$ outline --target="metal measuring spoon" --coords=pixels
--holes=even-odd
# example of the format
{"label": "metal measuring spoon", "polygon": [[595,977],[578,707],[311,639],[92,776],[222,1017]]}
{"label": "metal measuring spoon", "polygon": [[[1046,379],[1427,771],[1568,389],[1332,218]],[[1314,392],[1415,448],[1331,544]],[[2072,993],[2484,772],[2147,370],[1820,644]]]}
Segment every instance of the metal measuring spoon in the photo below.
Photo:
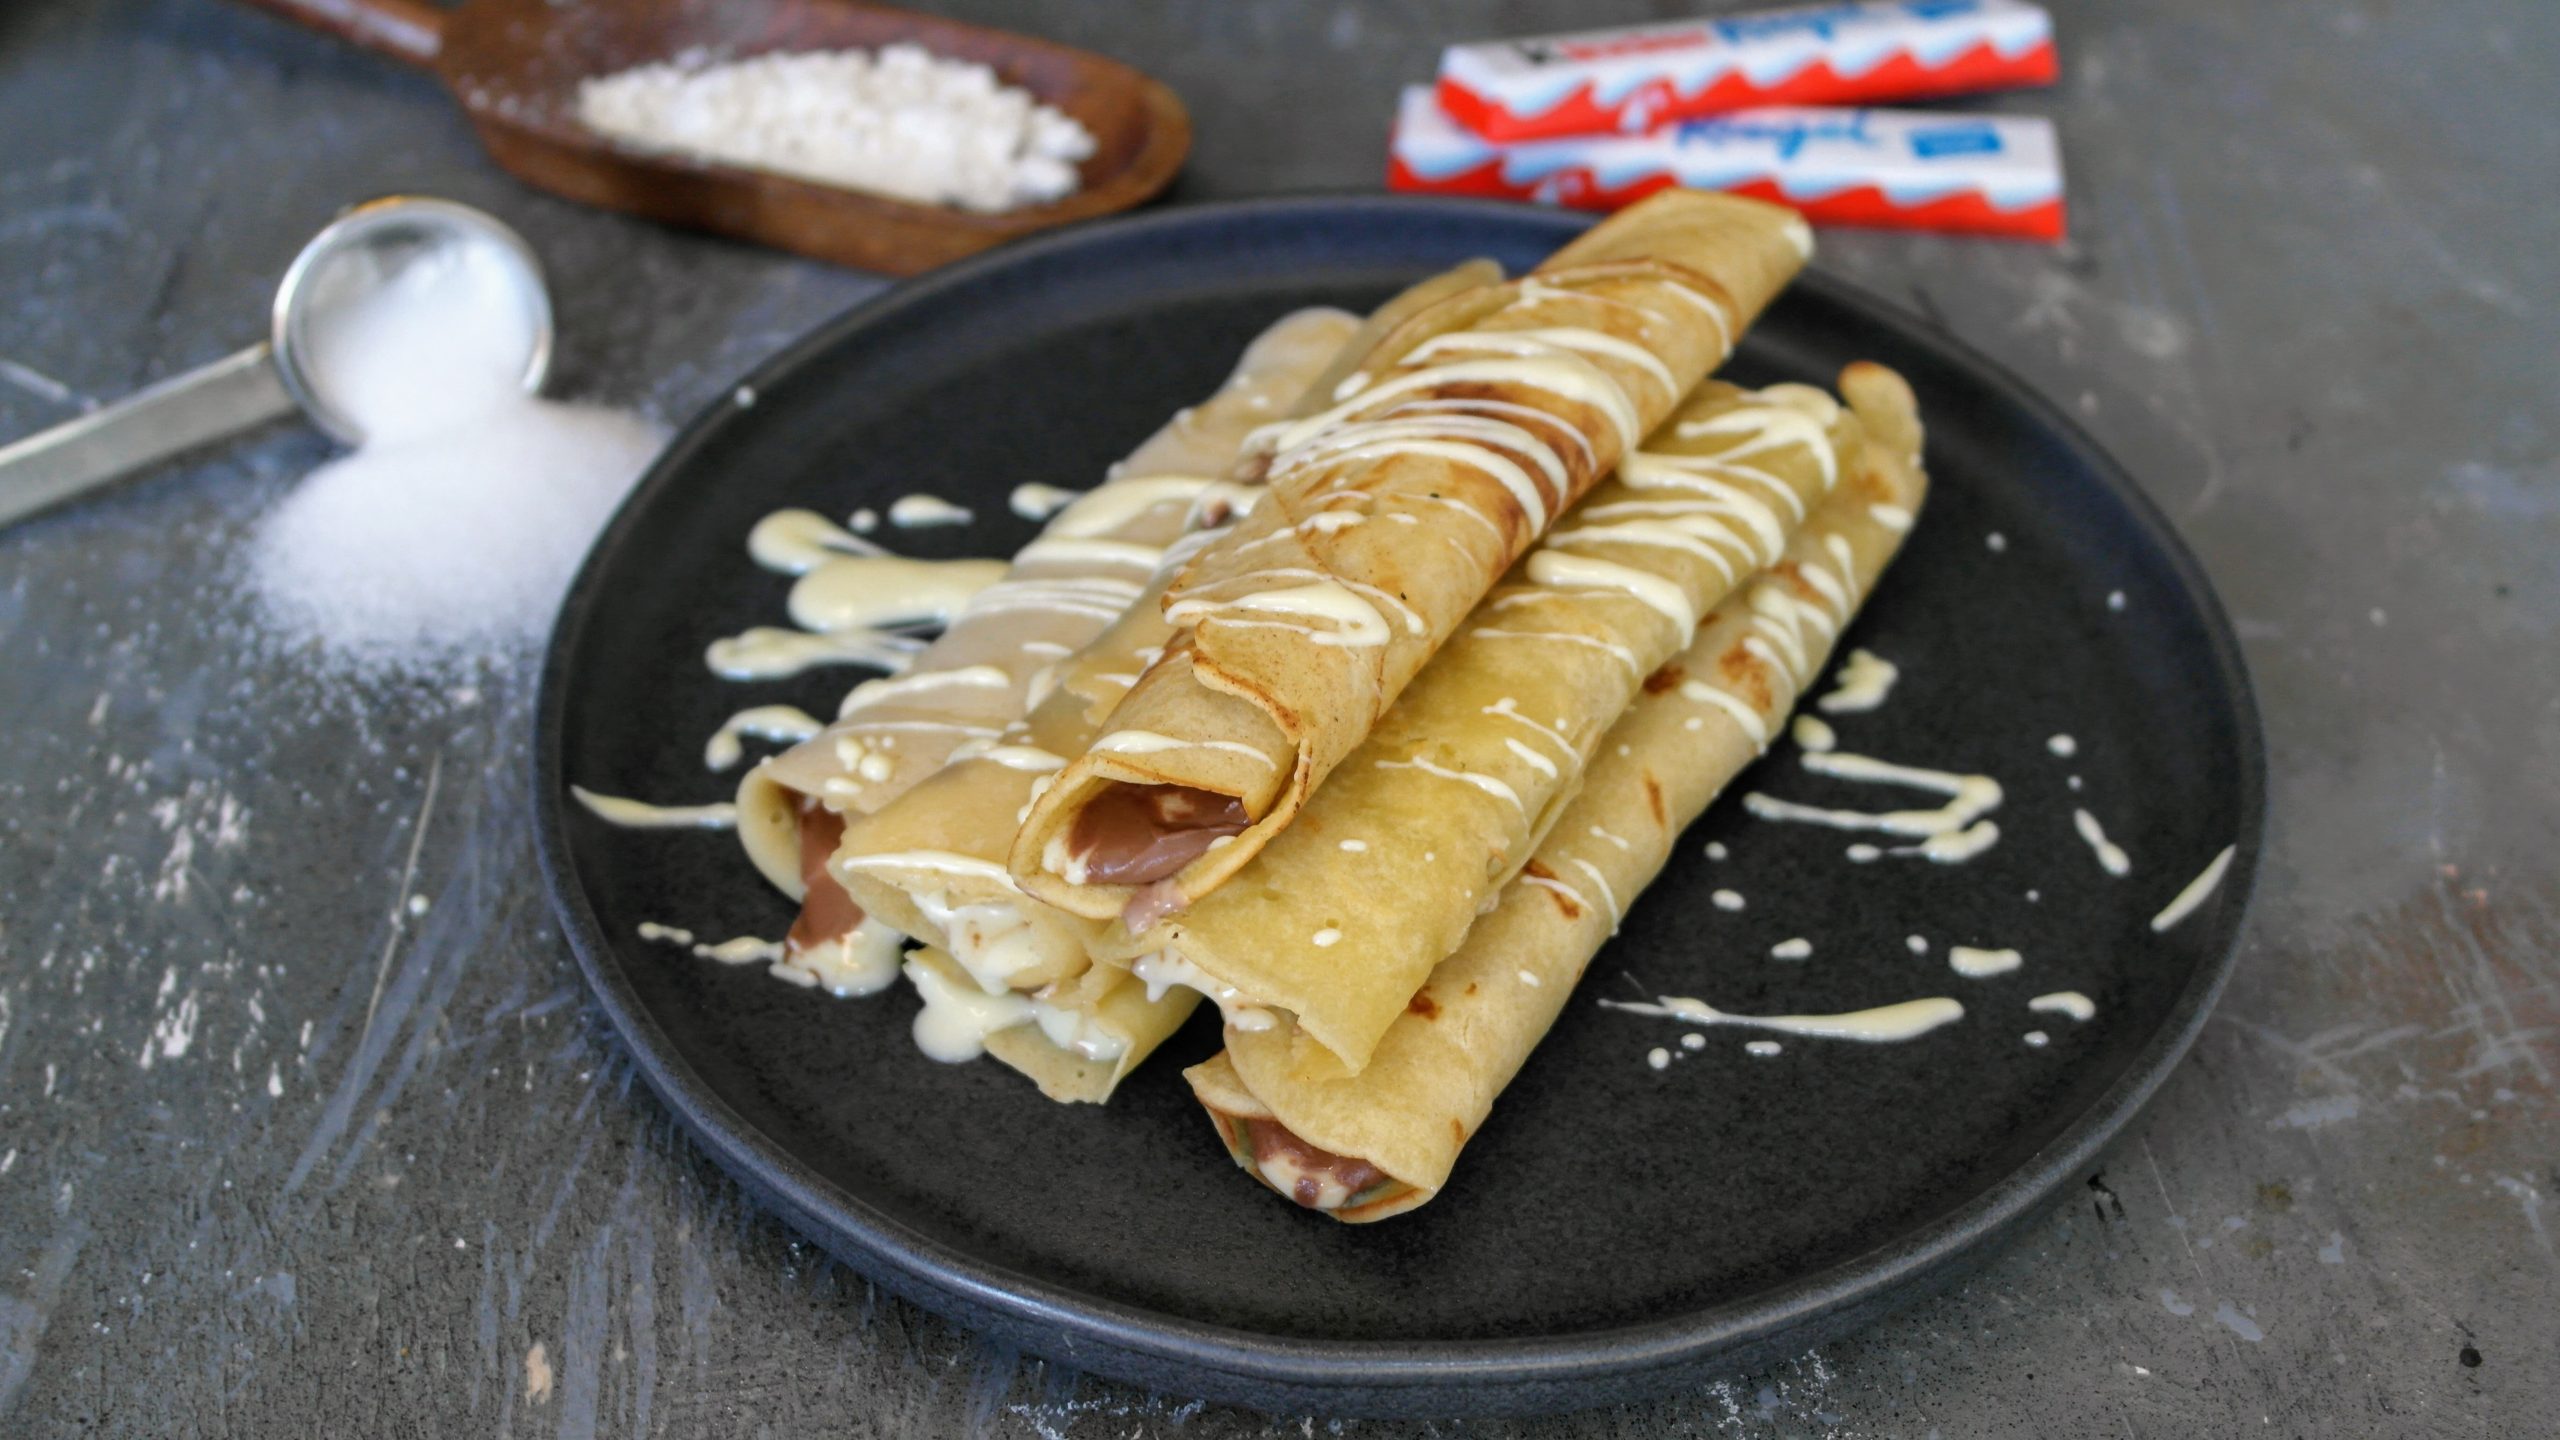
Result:
{"label": "metal measuring spoon", "polygon": [[538,394],[552,361],[553,333],[550,299],[538,258],[520,236],[494,217],[465,205],[436,199],[395,195],[348,210],[308,242],[284,275],[272,305],[270,338],[201,369],[160,382],[94,413],[0,448],[0,527],[102,486],[122,475],[298,411],[335,439],[353,446],[364,439],[356,423],[334,407],[308,365],[316,294],[332,287],[343,295],[349,283],[381,283],[397,272],[400,260],[444,247],[483,246],[507,265],[526,308],[531,345],[521,372],[523,389]]}

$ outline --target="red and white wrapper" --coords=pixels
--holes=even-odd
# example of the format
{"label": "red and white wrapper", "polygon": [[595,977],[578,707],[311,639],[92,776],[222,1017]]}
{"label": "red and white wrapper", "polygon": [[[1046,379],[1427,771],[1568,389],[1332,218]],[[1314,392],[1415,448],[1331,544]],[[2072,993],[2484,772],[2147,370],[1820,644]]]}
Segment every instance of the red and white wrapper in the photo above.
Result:
{"label": "red and white wrapper", "polygon": [[2026,0],[1877,0],[1712,17],[1613,30],[1461,45],[1444,52],[1438,84],[1440,103],[1451,116],[1488,139],[1511,141],[1564,135],[1647,131],[1664,122],[1769,105],[1847,104],[1905,100],[2051,83],[2058,75],[2050,16]]}
{"label": "red and white wrapper", "polygon": [[1669,125],[1643,135],[1586,137],[1501,145],[1475,135],[1442,112],[1428,88],[1406,90],[1391,141],[1388,185],[1397,190],[1531,200],[1593,210],[1614,210],[1670,186],[1731,191],[1792,206],[1815,222],[1990,234],[2053,241],[2065,235],[2062,172],[2053,126],[2043,118],[1864,109],[1767,108]]}

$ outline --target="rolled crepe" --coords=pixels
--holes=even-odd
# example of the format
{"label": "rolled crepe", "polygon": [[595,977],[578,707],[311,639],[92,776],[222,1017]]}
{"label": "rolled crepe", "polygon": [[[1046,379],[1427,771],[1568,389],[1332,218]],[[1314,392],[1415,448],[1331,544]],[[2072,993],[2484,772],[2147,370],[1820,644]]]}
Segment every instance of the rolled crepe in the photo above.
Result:
{"label": "rolled crepe", "polygon": [[1482,1127],[1498,1095],[1554,1021],[1572,988],[1631,902],[1662,869],[1678,835],[1761,750],[1826,659],[1839,632],[1894,553],[1924,494],[1918,419],[1909,389],[1894,372],[1862,362],[1843,373],[1842,388],[1868,434],[1864,460],[1791,543],[1786,560],[1706,619],[1690,646],[1612,729],[1582,788],[1522,874],[1413,997],[1357,1076],[1307,1062],[1309,1052],[1285,1028],[1256,1033],[1229,1027],[1225,1053],[1185,1073],[1241,1167],[1284,1195],[1346,1221],[1378,1220],[1428,1202],[1446,1183],[1461,1148]]}
{"label": "rolled crepe", "polygon": [[823,863],[840,839],[845,816],[876,811],[935,771],[965,744],[988,745],[1024,713],[1043,670],[1088,644],[1146,590],[1169,545],[1185,533],[1198,506],[1235,487],[1225,479],[1251,430],[1286,414],[1361,328],[1359,317],[1334,309],[1308,309],[1285,316],[1251,342],[1223,387],[1200,405],[1182,412],[1115,467],[1109,480],[1057,513],[995,583],[979,590],[939,637],[899,674],[855,687],[825,731],[747,772],[737,793],[740,841],[763,875],[804,906],[785,943],[793,962],[840,981],[830,987],[863,994],[895,980],[898,940],[888,927],[872,923],[826,874]]}
{"label": "rolled crepe", "polygon": [[[1082,750],[1173,633],[1156,600],[1175,573],[1182,550],[1213,542],[1216,531],[1206,529],[1179,544],[1146,595],[1076,655],[1057,663],[1031,712],[995,740],[956,749],[948,766],[876,812],[851,816],[824,869],[854,901],[900,932],[923,939],[990,997],[1032,992],[1053,1008],[1097,1009],[1126,1046],[1108,1067],[1082,1055],[1043,1052],[1048,1027],[1010,1026],[987,1047],[998,1059],[1026,1072],[1054,1099],[1101,1100],[1122,1075],[1179,1026],[1200,997],[1190,990],[1125,989],[1125,970],[1091,971],[1088,957],[1101,925],[1030,899],[1016,886],[1003,863],[1023,814],[1070,756]],[[1500,278],[1489,262],[1472,262],[1406,291],[1373,314],[1364,333],[1374,338],[1451,294],[1488,285]],[[1242,515],[1262,493],[1252,486],[1229,495],[1226,510]],[[1293,413],[1321,408],[1302,397]]]}
{"label": "rolled crepe", "polygon": [[1669,683],[1660,667],[1690,645],[1701,617],[1750,575],[1778,562],[1802,519],[1858,461],[1862,433],[1858,421],[1821,390],[1795,384],[1750,391],[1711,380],[1551,533],[1466,622],[1298,817],[1232,882],[1153,925],[1122,925],[1095,948],[1147,978],[1226,996],[1231,1020],[1258,1006],[1290,1015],[1294,1043],[1322,1048],[1343,1071],[1357,1071],[1421,986],[1527,858],[1581,782],[1586,762],[1643,685]]}
{"label": "rolled crepe", "polygon": [[1330,409],[1269,432],[1269,501],[1186,568],[1163,602],[1179,632],[1133,688],[1111,723],[1034,806],[1008,861],[1015,878],[1040,898],[1095,919],[1118,915],[1141,887],[1165,884],[1186,900],[1209,894],[1285,827],[1509,566],[1728,354],[1734,338],[1799,269],[1811,241],[1794,212],[1750,200],[1672,190],[1610,218],[1516,283],[1455,294],[1385,338]]}
{"label": "rolled crepe", "polygon": [[1197,997],[1150,999],[1143,983],[1123,972],[1099,969],[1039,992],[987,992],[944,951],[927,945],[909,954],[904,967],[922,1002],[913,1027],[920,1050],[944,1062],[966,1061],[984,1052],[1031,1079],[1049,1099],[1065,1103],[1099,1103],[1187,1017]]}

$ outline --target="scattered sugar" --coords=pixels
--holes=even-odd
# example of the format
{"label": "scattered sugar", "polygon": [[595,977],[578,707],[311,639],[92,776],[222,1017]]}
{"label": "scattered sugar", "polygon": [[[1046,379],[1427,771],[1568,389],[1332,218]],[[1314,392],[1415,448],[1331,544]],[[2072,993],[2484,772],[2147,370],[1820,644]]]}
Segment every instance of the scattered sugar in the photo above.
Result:
{"label": "scattered sugar", "polygon": [[859,49],[772,54],[720,63],[700,48],[666,61],[586,80],[579,87],[578,116],[588,128],[623,141],[919,203],[994,212],[1060,199],[1078,188],[1077,163],[1094,153],[1095,139],[1079,122],[1017,86],[1007,85],[986,65],[937,56],[919,46],[895,43],[874,54]]}
{"label": "scattered sugar", "polygon": [[313,471],[261,524],[246,559],[262,618],[291,641],[315,643],[330,659],[362,669],[419,672],[539,641],[565,586],[601,523],[664,442],[653,423],[616,411],[537,400],[520,389],[534,323],[503,259],[477,244],[409,257],[396,271],[334,296],[322,291],[310,336],[309,367],[315,390],[365,434],[363,445]]}

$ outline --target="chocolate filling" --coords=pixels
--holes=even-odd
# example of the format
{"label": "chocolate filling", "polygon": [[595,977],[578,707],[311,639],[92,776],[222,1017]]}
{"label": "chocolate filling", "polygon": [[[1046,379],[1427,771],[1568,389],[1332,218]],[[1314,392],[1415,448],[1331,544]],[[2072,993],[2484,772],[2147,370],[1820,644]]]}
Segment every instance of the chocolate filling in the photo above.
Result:
{"label": "chocolate filling", "polygon": [[1312,1146],[1274,1120],[1248,1119],[1241,1121],[1258,1167],[1281,1155],[1290,1160],[1299,1177],[1289,1198],[1304,1208],[1321,1208],[1328,1178],[1340,1187],[1345,1200],[1359,1195],[1383,1179],[1383,1173],[1371,1162],[1338,1155]]}
{"label": "chocolate filling", "polygon": [[1113,783],[1078,813],[1067,837],[1069,853],[1083,865],[1083,883],[1145,885],[1174,876],[1207,851],[1217,840],[1240,833],[1251,823],[1240,798],[1193,787]]}
{"label": "chocolate filling", "polygon": [[786,947],[795,952],[840,939],[852,933],[866,918],[863,910],[827,868],[827,862],[840,841],[845,827],[843,817],[811,797],[802,801],[798,822],[799,866],[805,892],[802,909],[786,937]]}
{"label": "chocolate filling", "polygon": [[1124,928],[1132,934],[1142,933],[1162,919],[1180,911],[1187,905],[1187,899],[1175,883],[1169,879],[1149,883],[1136,889],[1123,909],[1121,920]]}

